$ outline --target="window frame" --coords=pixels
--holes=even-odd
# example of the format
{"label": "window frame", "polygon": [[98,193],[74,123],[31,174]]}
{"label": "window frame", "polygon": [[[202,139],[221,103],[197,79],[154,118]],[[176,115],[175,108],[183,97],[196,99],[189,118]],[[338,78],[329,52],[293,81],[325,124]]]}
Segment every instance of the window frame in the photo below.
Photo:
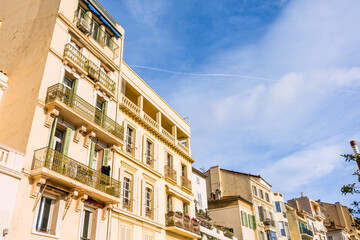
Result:
{"label": "window frame", "polygon": [[[81,222],[80,227],[80,238],[81,240],[84,239],[83,232],[84,234],[84,225],[85,215],[85,211],[88,211],[90,213],[89,217],[87,238],[85,239],[90,239],[91,235],[92,225],[91,227],[94,215],[93,213],[96,211],[94,208],[87,206],[84,205],[83,209],[82,210]],[[97,220],[96,222],[96,227],[97,225]],[[97,230],[95,229],[94,229],[95,231]]]}

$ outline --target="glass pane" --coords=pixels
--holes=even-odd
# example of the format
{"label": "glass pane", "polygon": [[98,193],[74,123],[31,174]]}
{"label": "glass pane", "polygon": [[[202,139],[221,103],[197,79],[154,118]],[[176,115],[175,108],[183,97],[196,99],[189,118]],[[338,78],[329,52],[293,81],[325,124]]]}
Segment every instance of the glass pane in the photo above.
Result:
{"label": "glass pane", "polygon": [[86,210],[84,210],[84,216],[83,229],[82,238],[88,239],[89,231],[90,218],[91,212]]}
{"label": "glass pane", "polygon": [[48,230],[49,221],[51,217],[51,208],[52,200],[47,198],[44,198],[43,203],[44,201],[44,210],[42,220],[42,222],[40,226],[41,231],[43,231],[48,232],[49,228]]}
{"label": "glass pane", "polygon": [[73,80],[72,80],[66,76],[65,75],[63,83],[65,86],[71,90],[72,90],[73,86]]}

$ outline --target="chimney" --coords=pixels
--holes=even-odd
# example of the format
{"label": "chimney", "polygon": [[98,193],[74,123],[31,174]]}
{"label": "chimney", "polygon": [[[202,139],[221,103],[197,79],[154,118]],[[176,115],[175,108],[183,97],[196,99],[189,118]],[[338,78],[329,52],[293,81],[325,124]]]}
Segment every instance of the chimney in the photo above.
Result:
{"label": "chimney", "polygon": [[[355,140],[351,140],[353,141],[350,141],[350,144],[353,150],[355,158],[356,157],[359,155],[359,150],[357,144]],[[356,161],[359,169],[360,171],[360,162],[358,161]]]}
{"label": "chimney", "polygon": [[301,192],[301,197],[305,197],[304,194],[304,192]]}

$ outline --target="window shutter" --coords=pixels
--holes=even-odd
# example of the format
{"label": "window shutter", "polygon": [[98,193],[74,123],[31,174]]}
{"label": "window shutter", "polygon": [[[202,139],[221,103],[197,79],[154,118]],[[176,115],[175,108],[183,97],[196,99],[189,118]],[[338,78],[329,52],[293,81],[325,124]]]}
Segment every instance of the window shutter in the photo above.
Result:
{"label": "window shutter", "polygon": [[103,102],[102,107],[102,112],[105,116],[107,114],[108,102],[104,101],[106,102]]}
{"label": "window shutter", "polygon": [[74,81],[73,79],[72,92],[76,94],[77,93],[78,81],[80,80],[76,79]]}
{"label": "window shutter", "polygon": [[244,213],[245,212],[241,211],[241,215],[242,223],[243,227],[245,224],[244,217]]}
{"label": "window shutter", "polygon": [[92,169],[93,161],[94,154],[95,148],[95,143],[91,141],[90,150],[89,163],[89,167],[91,167]]}
{"label": "window shutter", "polygon": [[256,229],[256,219],[254,215],[252,216],[253,228],[255,231]]}
{"label": "window shutter", "polygon": [[133,199],[133,212],[136,214],[138,214],[138,191],[139,177],[137,176],[134,177],[133,190],[133,195],[132,193]]}
{"label": "window shutter", "polygon": [[136,130],[135,145],[135,158],[139,160],[142,160],[140,159],[141,147],[141,134],[139,130],[137,132]]}
{"label": "window shutter", "polygon": [[159,157],[159,144],[156,142],[154,142],[154,169],[157,171],[159,171],[158,167]]}
{"label": "window shutter", "polygon": [[130,228],[126,228],[126,240],[131,240],[131,229]]}
{"label": "window shutter", "polygon": [[245,222],[245,226],[248,227],[247,215],[244,211],[244,214],[245,218],[244,216]]}
{"label": "window shutter", "polygon": [[53,144],[53,142],[55,134],[57,124],[58,120],[58,118],[54,118],[54,120],[52,124],[50,135],[49,142],[49,148],[52,148]]}
{"label": "window shutter", "polygon": [[120,197],[120,203],[119,205],[122,209],[123,201],[123,194],[124,178],[124,169],[121,167],[119,171],[119,176],[120,188],[121,192]]}
{"label": "window shutter", "polygon": [[153,205],[153,211],[154,221],[156,221],[157,223],[158,219],[158,187],[154,187],[154,191],[153,200],[154,198]]}
{"label": "window shutter", "polygon": [[142,179],[141,190],[141,215],[145,217],[145,183]]}
{"label": "window shutter", "polygon": [[98,216],[99,209],[95,209],[95,211],[93,211],[92,216],[92,221],[90,231],[90,239],[96,239],[96,235],[97,235],[96,233]]}
{"label": "window shutter", "polygon": [[263,206],[261,206],[260,205],[259,210],[260,221],[264,221],[264,213]]}
{"label": "window shutter", "polygon": [[103,166],[108,166],[109,155],[110,151],[109,148],[104,148],[103,151]]}
{"label": "window shutter", "polygon": [[64,145],[63,153],[64,155],[68,156],[69,147],[72,133],[72,130],[69,128],[67,128],[66,131]]}
{"label": "window shutter", "polygon": [[252,223],[251,220],[251,216],[252,215],[248,214],[248,227],[251,228],[252,228],[251,223]]}
{"label": "window shutter", "polygon": [[142,149],[142,162],[146,164],[146,146],[147,148],[146,143],[146,138],[143,134],[142,139],[143,144]]}

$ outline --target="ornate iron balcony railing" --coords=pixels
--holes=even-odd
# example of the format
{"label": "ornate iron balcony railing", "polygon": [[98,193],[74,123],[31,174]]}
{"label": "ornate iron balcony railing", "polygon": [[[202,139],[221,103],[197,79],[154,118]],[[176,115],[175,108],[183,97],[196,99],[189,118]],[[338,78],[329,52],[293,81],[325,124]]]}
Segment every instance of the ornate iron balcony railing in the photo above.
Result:
{"label": "ornate iron balcony railing", "polygon": [[32,170],[44,167],[62,175],[68,177],[86,185],[94,188],[115,197],[120,197],[120,182],[116,180],[77,161],[65,155],[50,148],[46,147],[45,148],[39,149],[34,152],[34,156],[32,166]]}
{"label": "ornate iron balcony railing", "polygon": [[89,74],[89,76],[95,80],[95,82],[99,82],[106,88],[113,93],[115,93],[116,87],[116,83],[109,77],[103,72],[102,73],[101,69],[90,60],[88,59],[82,54],[72,45],[69,43],[65,45],[64,56],[68,57],[69,58],[78,65]]}
{"label": "ornate iron balcony railing", "polygon": [[176,182],[177,181],[176,176],[177,174],[175,170],[170,167],[166,165],[164,167],[165,177],[167,177],[171,179]]}
{"label": "ornate iron balcony railing", "polygon": [[191,186],[191,180],[187,179],[185,176],[181,176],[181,186],[186,188],[190,190],[192,189]]}
{"label": "ornate iron balcony railing", "polygon": [[49,87],[47,91],[46,99],[46,103],[49,103],[58,100],[65,104],[71,108],[77,113],[83,117],[101,127],[119,139],[123,140],[124,136],[124,128],[113,120],[86,101],[71,91],[70,89],[59,83]]}

